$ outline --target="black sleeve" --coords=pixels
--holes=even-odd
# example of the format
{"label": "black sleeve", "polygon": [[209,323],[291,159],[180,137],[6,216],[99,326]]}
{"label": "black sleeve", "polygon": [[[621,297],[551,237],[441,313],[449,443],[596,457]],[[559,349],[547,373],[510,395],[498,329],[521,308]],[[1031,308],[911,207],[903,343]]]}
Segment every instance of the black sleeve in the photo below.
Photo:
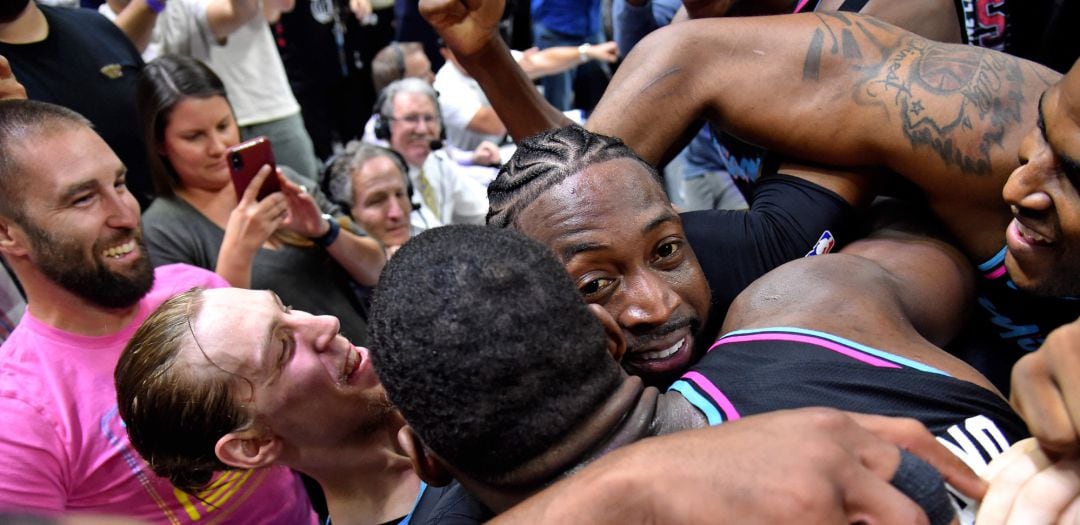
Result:
{"label": "black sleeve", "polygon": [[687,238],[697,257],[712,291],[712,306],[708,323],[719,329],[730,305],[737,295],[754,280],[781,264],[810,254],[824,237],[831,237],[839,244],[847,239],[854,215],[853,207],[833,192],[799,178],[776,174],[757,181],[750,209],[745,211],[711,210],[682,213],[682,219]]}

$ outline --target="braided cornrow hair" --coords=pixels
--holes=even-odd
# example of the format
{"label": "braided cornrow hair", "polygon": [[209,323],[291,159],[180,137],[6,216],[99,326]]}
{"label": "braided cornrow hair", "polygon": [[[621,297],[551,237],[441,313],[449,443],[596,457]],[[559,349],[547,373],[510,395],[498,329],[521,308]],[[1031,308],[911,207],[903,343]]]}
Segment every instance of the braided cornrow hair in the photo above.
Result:
{"label": "braided cornrow hair", "polygon": [[518,143],[516,152],[501,169],[497,177],[488,187],[489,211],[487,217],[487,225],[503,228],[517,228],[516,221],[519,214],[538,197],[550,188],[589,166],[617,158],[628,158],[641,162],[659,182],[658,172],[619,139],[591,132],[577,125],[571,125],[536,134]]}

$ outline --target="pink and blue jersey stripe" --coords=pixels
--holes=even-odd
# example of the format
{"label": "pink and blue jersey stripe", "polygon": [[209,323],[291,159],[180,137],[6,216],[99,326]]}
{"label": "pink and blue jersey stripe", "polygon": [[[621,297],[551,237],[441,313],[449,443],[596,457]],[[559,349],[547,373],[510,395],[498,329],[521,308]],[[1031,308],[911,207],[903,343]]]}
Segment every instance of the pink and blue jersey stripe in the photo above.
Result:
{"label": "pink and blue jersey stripe", "polygon": [[[876,368],[907,369],[948,377],[947,373],[919,362],[837,336],[820,331],[791,327],[773,327],[760,329],[732,331],[721,338],[709,349],[709,354],[717,353],[722,354],[725,346],[752,343],[786,342],[810,345]],[[695,367],[670,386],[668,390],[679,392],[706,416],[711,426],[742,417],[736,405],[722,387],[709,378]],[[723,366],[723,355],[707,358],[713,366]],[[854,368],[851,373],[858,373]]]}

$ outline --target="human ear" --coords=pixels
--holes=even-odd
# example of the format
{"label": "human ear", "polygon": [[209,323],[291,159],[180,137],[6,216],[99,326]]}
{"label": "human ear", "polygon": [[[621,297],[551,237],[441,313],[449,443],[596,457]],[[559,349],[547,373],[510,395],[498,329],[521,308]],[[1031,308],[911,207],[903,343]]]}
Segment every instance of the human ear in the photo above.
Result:
{"label": "human ear", "polygon": [[13,256],[23,256],[27,254],[27,246],[25,231],[9,217],[0,216],[0,252]]}
{"label": "human ear", "polygon": [[600,305],[596,304],[588,304],[587,306],[591,313],[599,320],[605,331],[607,338],[607,347],[608,351],[616,361],[620,362],[626,350],[626,340],[624,335],[616,320],[612,317],[610,313]]}
{"label": "human ear", "polygon": [[244,469],[253,469],[271,465],[281,456],[283,446],[281,441],[275,436],[268,436],[262,431],[253,428],[229,433],[219,439],[215,447],[215,453],[222,462],[232,467]]}
{"label": "human ear", "polygon": [[399,445],[409,457],[413,468],[419,477],[432,486],[439,487],[448,485],[454,479],[440,458],[436,457],[422,442],[409,425],[404,425],[398,432],[397,437]]}

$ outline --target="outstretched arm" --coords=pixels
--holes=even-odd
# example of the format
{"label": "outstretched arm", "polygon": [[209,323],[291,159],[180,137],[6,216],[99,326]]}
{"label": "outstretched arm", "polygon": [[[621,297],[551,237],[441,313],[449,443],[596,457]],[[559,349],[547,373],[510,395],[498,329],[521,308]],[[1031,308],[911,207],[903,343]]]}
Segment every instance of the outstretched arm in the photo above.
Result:
{"label": "outstretched arm", "polygon": [[751,523],[845,523],[859,521],[879,523],[925,523],[925,515],[915,503],[889,483],[900,462],[899,447],[909,449],[939,469],[949,482],[977,499],[985,489],[973,474],[932,438],[925,428],[909,420],[853,415],[825,409],[802,409],[753,416],[716,427],[648,439],[613,452],[498,517],[493,523]]}
{"label": "outstretched arm", "polygon": [[533,79],[565,71],[587,61],[600,61],[610,63],[616,61],[618,49],[615,43],[611,41],[596,45],[584,44],[580,47],[570,46],[558,46],[540,50],[534,48],[526,51],[518,63],[528,76]]}
{"label": "outstretched arm", "polygon": [[571,124],[570,120],[546,101],[534,87],[529,77],[518,65],[497,32],[497,26],[505,5],[505,0],[420,0],[420,11],[439,33],[462,66],[476,79],[509,133],[516,140],[550,129]]}
{"label": "outstretched arm", "polygon": [[[1009,173],[1016,167],[1018,143],[1036,121],[1035,106],[1041,92],[1060,75],[1021,59],[983,49],[932,42],[869,17],[843,13],[817,13],[768,17],[696,20],[655,31],[623,62],[586,126],[592,130],[621,137],[650,163],[674,154],[673,141],[702,116],[738,137],[790,157],[832,166],[883,166],[904,176],[928,194],[932,208],[974,253],[974,246],[999,245],[1008,214],[1001,201],[1000,191]],[[967,231],[995,231],[997,240],[965,239]]]}
{"label": "outstretched arm", "polygon": [[[223,41],[233,32],[245,24],[260,12],[258,0],[212,0],[205,4],[207,26],[216,40]],[[158,13],[150,8],[146,0],[133,0],[118,13],[115,22],[120,29],[126,34],[140,52],[144,51],[150,42],[152,33],[158,21]],[[194,16],[191,12],[180,16]]]}
{"label": "outstretched arm", "polygon": [[[988,256],[1001,245],[1001,234],[1010,216],[999,195],[1010,172],[1018,165],[1017,152],[1022,136],[1035,126],[1037,98],[1060,75],[1034,63],[985,49],[934,42],[868,17],[845,13],[814,13],[810,14],[695,20],[653,32],[625,59],[585,127],[621,138],[648,162],[656,164],[676,154],[692,125],[704,118],[740,138],[788,157],[836,167],[881,166],[907,177],[927,194],[931,206],[974,258]],[[479,82],[512,134],[518,138],[569,122],[536,93],[525,75],[514,65],[494,28],[503,3],[483,0],[423,0],[424,13]]]}
{"label": "outstretched arm", "polygon": [[1007,175],[1016,163],[1015,146],[1024,132],[1017,123],[1034,123],[1034,103],[1045,84],[1029,87],[1022,60],[974,48],[934,43],[868,17],[843,13],[817,13],[788,16],[698,20],[656,31],[648,37],[641,52],[632,52],[613,78],[610,87],[588,123],[591,130],[622,137],[650,162],[662,159],[672,138],[697,119],[705,116],[736,136],[785,154],[830,165],[876,165],[884,157],[886,166],[920,179],[911,157],[924,157],[918,164],[934,173]]}

